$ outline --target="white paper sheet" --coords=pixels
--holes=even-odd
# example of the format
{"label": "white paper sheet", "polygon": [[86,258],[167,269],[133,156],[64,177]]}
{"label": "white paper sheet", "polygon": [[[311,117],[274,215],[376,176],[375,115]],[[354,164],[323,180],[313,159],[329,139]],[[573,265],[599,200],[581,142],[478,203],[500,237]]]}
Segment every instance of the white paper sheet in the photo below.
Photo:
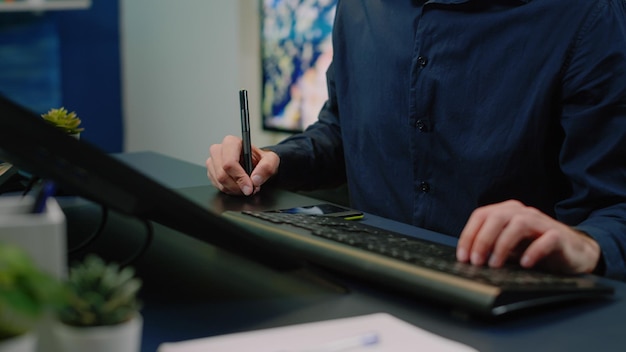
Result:
{"label": "white paper sheet", "polygon": [[386,313],[378,313],[368,315],[287,326],[283,327],[231,334],[171,343],[164,343],[159,346],[158,352],[301,352],[337,352],[341,351],[360,352],[410,352],[418,351],[441,352],[477,352],[474,348],[432,333],[417,327]]}

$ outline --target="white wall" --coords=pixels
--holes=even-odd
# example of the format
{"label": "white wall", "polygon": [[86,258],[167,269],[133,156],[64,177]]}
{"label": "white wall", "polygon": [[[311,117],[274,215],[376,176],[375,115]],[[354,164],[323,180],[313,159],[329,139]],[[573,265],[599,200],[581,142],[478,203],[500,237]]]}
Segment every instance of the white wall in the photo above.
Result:
{"label": "white wall", "polygon": [[123,89],[123,109],[125,124],[125,152],[150,150],[202,165],[207,157],[209,145],[219,143],[226,134],[240,135],[238,92],[241,87],[249,90],[253,144],[261,146],[275,143],[287,135],[262,131],[260,117],[260,101],[259,0],[120,0]]}

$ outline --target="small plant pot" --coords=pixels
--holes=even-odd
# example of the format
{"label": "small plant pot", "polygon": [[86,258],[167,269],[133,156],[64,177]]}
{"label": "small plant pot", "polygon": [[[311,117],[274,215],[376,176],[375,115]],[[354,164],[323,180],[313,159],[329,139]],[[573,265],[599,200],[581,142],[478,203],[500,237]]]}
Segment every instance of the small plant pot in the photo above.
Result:
{"label": "small plant pot", "polygon": [[37,339],[35,334],[31,332],[32,333],[27,333],[5,340],[0,341],[0,352],[36,352],[36,347]]}
{"label": "small plant pot", "polygon": [[142,316],[138,313],[133,319],[121,324],[109,326],[83,327],[76,327],[57,322],[53,329],[54,335],[61,352],[135,352],[139,352],[141,347],[141,341],[143,322]]}

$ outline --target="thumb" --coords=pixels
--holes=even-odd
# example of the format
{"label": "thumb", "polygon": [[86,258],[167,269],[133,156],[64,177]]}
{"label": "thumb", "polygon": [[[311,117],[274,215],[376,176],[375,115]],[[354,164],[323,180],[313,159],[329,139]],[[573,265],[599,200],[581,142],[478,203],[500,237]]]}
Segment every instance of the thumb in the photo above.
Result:
{"label": "thumb", "polygon": [[255,167],[251,175],[251,180],[254,187],[255,191],[258,191],[263,184],[270,178],[276,174],[280,161],[279,157],[273,152],[263,152],[261,157],[258,163]]}
{"label": "thumb", "polygon": [[266,182],[269,177],[262,174],[262,172],[257,173],[253,173],[250,178],[252,182],[252,184],[255,190],[257,190]]}

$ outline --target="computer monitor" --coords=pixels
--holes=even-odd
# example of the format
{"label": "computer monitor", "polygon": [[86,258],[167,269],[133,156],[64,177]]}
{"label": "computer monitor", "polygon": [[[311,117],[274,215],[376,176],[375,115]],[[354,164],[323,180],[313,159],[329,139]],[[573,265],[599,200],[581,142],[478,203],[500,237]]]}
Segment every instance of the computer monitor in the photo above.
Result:
{"label": "computer monitor", "polygon": [[0,160],[8,162],[22,170],[35,176],[55,181],[64,191],[85,198],[121,213],[156,222],[206,242],[247,258],[263,262],[267,264],[283,266],[288,259],[276,253],[273,244],[256,242],[255,236],[247,236],[248,231],[163,185],[84,140],[74,138],[46,122],[37,114],[0,95]]}

